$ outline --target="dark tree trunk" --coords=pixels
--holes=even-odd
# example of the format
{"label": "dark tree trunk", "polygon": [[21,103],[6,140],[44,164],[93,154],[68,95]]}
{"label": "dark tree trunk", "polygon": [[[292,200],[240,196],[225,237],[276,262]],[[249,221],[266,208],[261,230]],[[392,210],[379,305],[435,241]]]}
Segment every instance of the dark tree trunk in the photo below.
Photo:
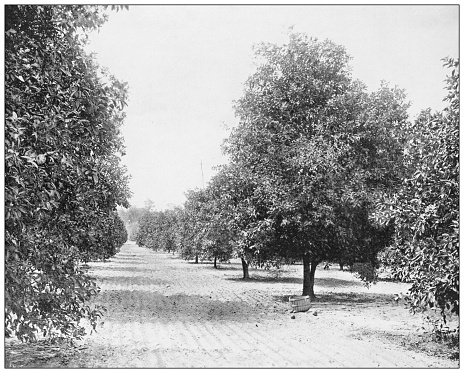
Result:
{"label": "dark tree trunk", "polygon": [[318,262],[311,259],[310,254],[305,254],[303,257],[304,276],[303,287],[303,295],[309,295],[313,301],[315,299],[314,286],[315,273]]}
{"label": "dark tree trunk", "polygon": [[217,256],[215,256],[214,259],[214,268],[217,269]]}
{"label": "dark tree trunk", "polygon": [[241,260],[243,272],[243,279],[249,279],[249,265],[247,261],[246,261],[242,255]]}
{"label": "dark tree trunk", "polygon": [[198,255],[196,255],[195,258],[195,264],[198,264]]}
{"label": "dark tree trunk", "polygon": [[339,266],[341,271],[345,270],[344,269],[344,265],[341,261],[339,264]]}

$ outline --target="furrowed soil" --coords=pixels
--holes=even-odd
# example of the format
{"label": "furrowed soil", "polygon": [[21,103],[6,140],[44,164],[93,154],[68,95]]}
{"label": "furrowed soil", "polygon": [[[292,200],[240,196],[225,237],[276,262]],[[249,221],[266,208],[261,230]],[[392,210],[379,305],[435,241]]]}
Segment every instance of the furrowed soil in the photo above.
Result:
{"label": "furrowed soil", "polygon": [[242,280],[241,264],[237,261],[219,264],[219,269],[214,269],[212,263],[198,263],[186,262],[171,254],[155,252],[128,242],[115,257],[106,262],[91,263],[89,273],[98,280],[102,292],[95,298],[95,303],[106,306],[107,311],[95,333],[88,335],[72,353],[63,358],[45,359],[35,367],[88,368],[227,368],[231,367],[254,368],[286,367],[313,368],[371,368],[432,368],[458,367],[460,362],[409,348],[405,341],[422,333],[425,325],[422,314],[410,314],[403,304],[394,300],[394,294],[407,291],[408,285],[391,282],[379,282],[367,289],[353,274],[334,267],[324,271],[320,266],[316,273],[315,291],[318,298],[307,312],[290,313],[289,296],[302,294],[302,266],[286,266],[283,271],[267,271],[250,268],[251,280]]}

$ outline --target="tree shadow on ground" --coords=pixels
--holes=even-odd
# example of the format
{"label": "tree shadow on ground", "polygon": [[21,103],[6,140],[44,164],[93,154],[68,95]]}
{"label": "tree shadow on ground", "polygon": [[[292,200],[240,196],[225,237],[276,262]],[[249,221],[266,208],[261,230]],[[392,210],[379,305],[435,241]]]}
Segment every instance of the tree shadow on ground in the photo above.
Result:
{"label": "tree shadow on ground", "polygon": [[[372,293],[352,293],[329,292],[323,293],[316,294],[316,299],[312,300],[312,304],[320,306],[346,306],[365,305],[367,306],[381,304],[393,304],[393,296],[388,294]],[[276,302],[283,303],[288,303],[291,296],[295,296],[295,294],[290,294],[284,295],[273,296],[273,298]]]}
{"label": "tree shadow on ground", "polygon": [[144,262],[146,261],[145,258],[137,257],[116,257],[118,258],[114,258],[113,262],[117,263],[122,262],[131,262],[129,263],[138,262]]}
{"label": "tree shadow on ground", "polygon": [[[245,282],[254,282],[277,283],[286,283],[303,284],[303,277],[287,276],[271,276],[273,275],[265,276],[253,275],[248,279],[244,279],[240,277],[232,278],[226,278],[230,281]],[[328,288],[343,288],[357,286],[361,285],[359,280],[348,280],[332,278],[315,278],[315,284],[317,287]]]}
{"label": "tree shadow on ground", "polygon": [[[217,265],[219,267],[224,267],[222,268],[232,267],[231,269],[241,268],[241,264],[240,263],[236,263],[220,262],[218,260]],[[185,261],[185,263],[193,265],[209,265],[213,266],[214,265],[214,261],[203,261],[199,260],[198,264],[193,261]]]}
{"label": "tree shadow on ground", "polygon": [[96,276],[97,281],[100,285],[100,283],[104,283],[105,285],[110,284],[120,284],[126,286],[138,285],[136,286],[144,285],[149,285],[154,286],[152,285],[165,286],[171,284],[169,281],[161,280],[158,278],[149,277],[137,275],[135,276],[130,273],[126,276],[122,275],[115,276],[109,275],[111,276]]}
{"label": "tree shadow on ground", "polygon": [[316,278],[315,280],[315,284],[317,287],[328,288],[343,288],[357,286],[363,285],[361,281],[356,279],[349,280],[333,278]]}
{"label": "tree shadow on ground", "polygon": [[[151,278],[155,276],[159,271],[147,268],[133,267],[113,267],[109,268],[95,268],[93,272],[91,267],[87,274],[92,277],[101,278],[102,276],[111,278],[112,277],[134,277],[135,275],[146,276]],[[108,275],[107,271],[111,272],[115,272],[115,275]],[[127,272],[127,276],[123,275]]]}
{"label": "tree shadow on ground", "polygon": [[319,295],[316,294],[317,298],[314,302],[321,305],[340,304],[344,305],[367,304],[378,304],[393,303],[395,297],[391,294],[375,293],[343,293],[335,292],[331,293],[327,292]]}
{"label": "tree shadow on ground", "polygon": [[242,277],[235,277],[227,278],[225,279],[229,281],[242,282],[248,282],[252,283],[255,282],[262,283],[260,282],[267,283],[294,283],[301,284],[303,281],[303,279],[298,277],[288,277],[284,276],[280,277],[262,276],[260,276],[254,275],[247,279],[243,279]]}
{"label": "tree shadow on ground", "polygon": [[[95,270],[102,271],[121,272],[134,273],[147,274],[152,275],[158,272],[158,271],[149,268],[145,268],[137,266],[129,267],[125,266],[117,267],[111,266],[113,267],[104,267],[94,268],[90,267],[90,270],[94,269]],[[91,273],[92,277],[96,275]]]}
{"label": "tree shadow on ground", "polygon": [[86,269],[91,268],[109,268],[114,266],[116,268],[122,265],[128,265],[132,266],[146,263],[146,261],[141,259],[137,260],[117,259],[119,260],[93,262],[87,265],[83,265],[82,268]]}
{"label": "tree shadow on ground", "polygon": [[105,305],[108,310],[105,316],[119,320],[123,318],[126,320],[133,318],[140,322],[153,321],[154,318],[161,322],[165,322],[218,321],[220,322],[229,320],[242,321],[252,320],[256,318],[259,313],[259,309],[254,308],[242,301],[221,301],[213,299],[209,296],[203,295],[191,295],[183,293],[179,293],[171,295],[167,295],[157,291],[133,290],[105,290],[100,293],[97,303]]}
{"label": "tree shadow on ground", "polygon": [[137,258],[141,256],[137,254],[118,253],[113,257],[118,258]]}

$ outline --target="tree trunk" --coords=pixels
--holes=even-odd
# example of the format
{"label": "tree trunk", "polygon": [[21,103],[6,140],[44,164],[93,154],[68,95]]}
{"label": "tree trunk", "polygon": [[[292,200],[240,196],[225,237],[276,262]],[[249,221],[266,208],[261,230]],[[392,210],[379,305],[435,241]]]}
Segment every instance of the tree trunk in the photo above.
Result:
{"label": "tree trunk", "polygon": [[343,271],[344,267],[344,265],[341,261],[339,264],[339,266],[341,271]]}
{"label": "tree trunk", "polygon": [[249,279],[249,265],[247,261],[245,260],[243,256],[242,255],[241,260],[243,272],[243,279]]}
{"label": "tree trunk", "polygon": [[198,264],[198,255],[196,255],[195,258],[195,264]]}
{"label": "tree trunk", "polygon": [[217,256],[214,256],[214,268],[217,269]]}
{"label": "tree trunk", "polygon": [[305,254],[303,257],[304,276],[303,287],[303,295],[308,295],[311,297],[311,301],[315,299],[314,286],[315,273],[318,262],[311,259],[310,254]]}

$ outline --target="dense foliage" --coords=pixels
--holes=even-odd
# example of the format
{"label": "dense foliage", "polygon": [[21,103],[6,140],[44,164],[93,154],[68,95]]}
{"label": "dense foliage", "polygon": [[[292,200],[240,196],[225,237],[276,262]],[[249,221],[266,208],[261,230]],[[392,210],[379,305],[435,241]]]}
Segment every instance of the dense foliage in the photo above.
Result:
{"label": "dense foliage", "polygon": [[410,291],[411,305],[414,310],[430,307],[440,308],[444,316],[446,310],[459,315],[459,62],[452,59],[445,59],[445,65],[453,70],[447,80],[448,95],[444,99],[450,103],[444,111],[433,114],[428,109],[406,128],[408,139],[404,151],[406,172],[399,191],[380,204],[377,217],[380,222],[395,221],[395,239],[389,258],[398,279],[413,282]]}
{"label": "dense foliage", "polygon": [[375,201],[384,194],[395,189],[400,181],[403,139],[400,131],[407,119],[405,97],[401,90],[382,84],[378,91],[368,94],[363,84],[350,78],[348,62],[350,58],[342,47],[328,41],[323,42],[292,33],[289,45],[280,46],[265,44],[256,49],[260,64],[246,83],[244,95],[236,104],[236,111],[241,123],[232,132],[223,147],[232,162],[221,168],[205,189],[188,192],[185,206],[177,214],[177,224],[174,230],[153,219],[140,229],[139,242],[155,248],[164,248],[151,242],[177,233],[177,249],[183,257],[227,258],[235,255],[241,257],[246,278],[248,264],[277,265],[283,261],[300,260],[304,265],[304,281],[303,294],[314,296],[314,275],[317,265],[324,260],[337,260],[348,264],[369,263],[361,266],[363,280],[372,281],[365,268],[373,272],[377,264],[377,253],[390,243],[393,227],[374,225],[370,218]]}
{"label": "dense foliage", "polygon": [[78,322],[83,317],[88,317],[94,326],[101,310],[88,307],[87,301],[99,291],[95,281],[84,273],[80,266],[82,262],[111,257],[127,238],[124,226],[116,213],[116,205],[126,205],[129,194],[127,176],[119,161],[124,151],[120,128],[124,119],[123,109],[127,98],[127,87],[99,67],[93,58],[84,52],[85,33],[102,25],[106,18],[97,6],[56,6],[6,5],[5,10],[5,290],[6,330],[8,334],[15,333],[22,340],[33,340],[37,331],[44,335],[76,337],[84,333]]}
{"label": "dense foliage", "polygon": [[214,266],[217,267],[217,261],[224,261],[231,258],[233,251],[231,232],[223,223],[222,217],[223,209],[218,198],[214,198],[214,192],[211,187],[204,189],[192,190],[187,193],[187,200],[182,208],[178,208],[162,211],[146,212],[140,220],[139,227],[136,237],[136,244],[156,250],[160,250],[168,252],[176,252],[183,258],[187,260],[193,259],[197,260],[214,260]]}
{"label": "dense foliage", "polygon": [[240,122],[223,145],[231,163],[221,167],[206,188],[188,192],[185,205],[171,214],[176,218],[166,221],[167,211],[148,217],[138,242],[150,245],[150,240],[166,242],[167,235],[175,245],[158,244],[151,247],[178,251],[185,259],[238,256],[242,259],[244,278],[248,276],[248,264],[274,265],[295,260],[303,262],[304,270],[303,294],[314,296],[314,276],[317,265],[323,261],[335,261],[349,265],[365,283],[375,282],[380,253],[383,263],[391,267],[397,280],[412,282],[410,297],[412,310],[433,306],[459,315],[459,62],[448,58],[444,62],[453,70],[447,82],[449,106],[441,113],[424,112],[412,123],[408,122],[406,97],[402,89],[392,88],[382,82],[378,90],[368,93],[362,83],[351,78],[348,62],[350,58],[342,46],[293,33],[287,45],[262,44],[257,48],[258,66],[246,83],[243,97],[236,102],[236,112]]}
{"label": "dense foliage", "polygon": [[246,83],[244,95],[235,105],[240,125],[234,129],[225,146],[234,167],[247,174],[253,187],[252,194],[242,202],[241,211],[253,211],[252,216],[242,215],[246,222],[242,227],[251,245],[248,250],[252,256],[260,255],[272,260],[276,256],[302,259],[304,266],[304,279],[303,294],[314,296],[314,273],[318,264],[324,260],[337,260],[371,262],[375,266],[377,252],[388,244],[389,228],[374,227],[368,218],[377,195],[394,187],[399,180],[395,166],[401,159],[401,139],[399,130],[404,124],[407,118],[403,92],[397,88],[392,89],[383,84],[377,92],[368,95],[363,84],[351,78],[348,63],[350,58],[342,47],[328,41],[321,42],[298,34],[292,34],[288,45],[263,44],[257,49],[260,65]]}
{"label": "dense foliage", "polygon": [[177,217],[175,211],[171,210],[164,211],[146,211],[144,215],[140,219],[138,232],[136,236],[136,243],[140,246],[148,247],[154,250],[160,250],[170,252],[175,251],[176,239],[176,225]]}

